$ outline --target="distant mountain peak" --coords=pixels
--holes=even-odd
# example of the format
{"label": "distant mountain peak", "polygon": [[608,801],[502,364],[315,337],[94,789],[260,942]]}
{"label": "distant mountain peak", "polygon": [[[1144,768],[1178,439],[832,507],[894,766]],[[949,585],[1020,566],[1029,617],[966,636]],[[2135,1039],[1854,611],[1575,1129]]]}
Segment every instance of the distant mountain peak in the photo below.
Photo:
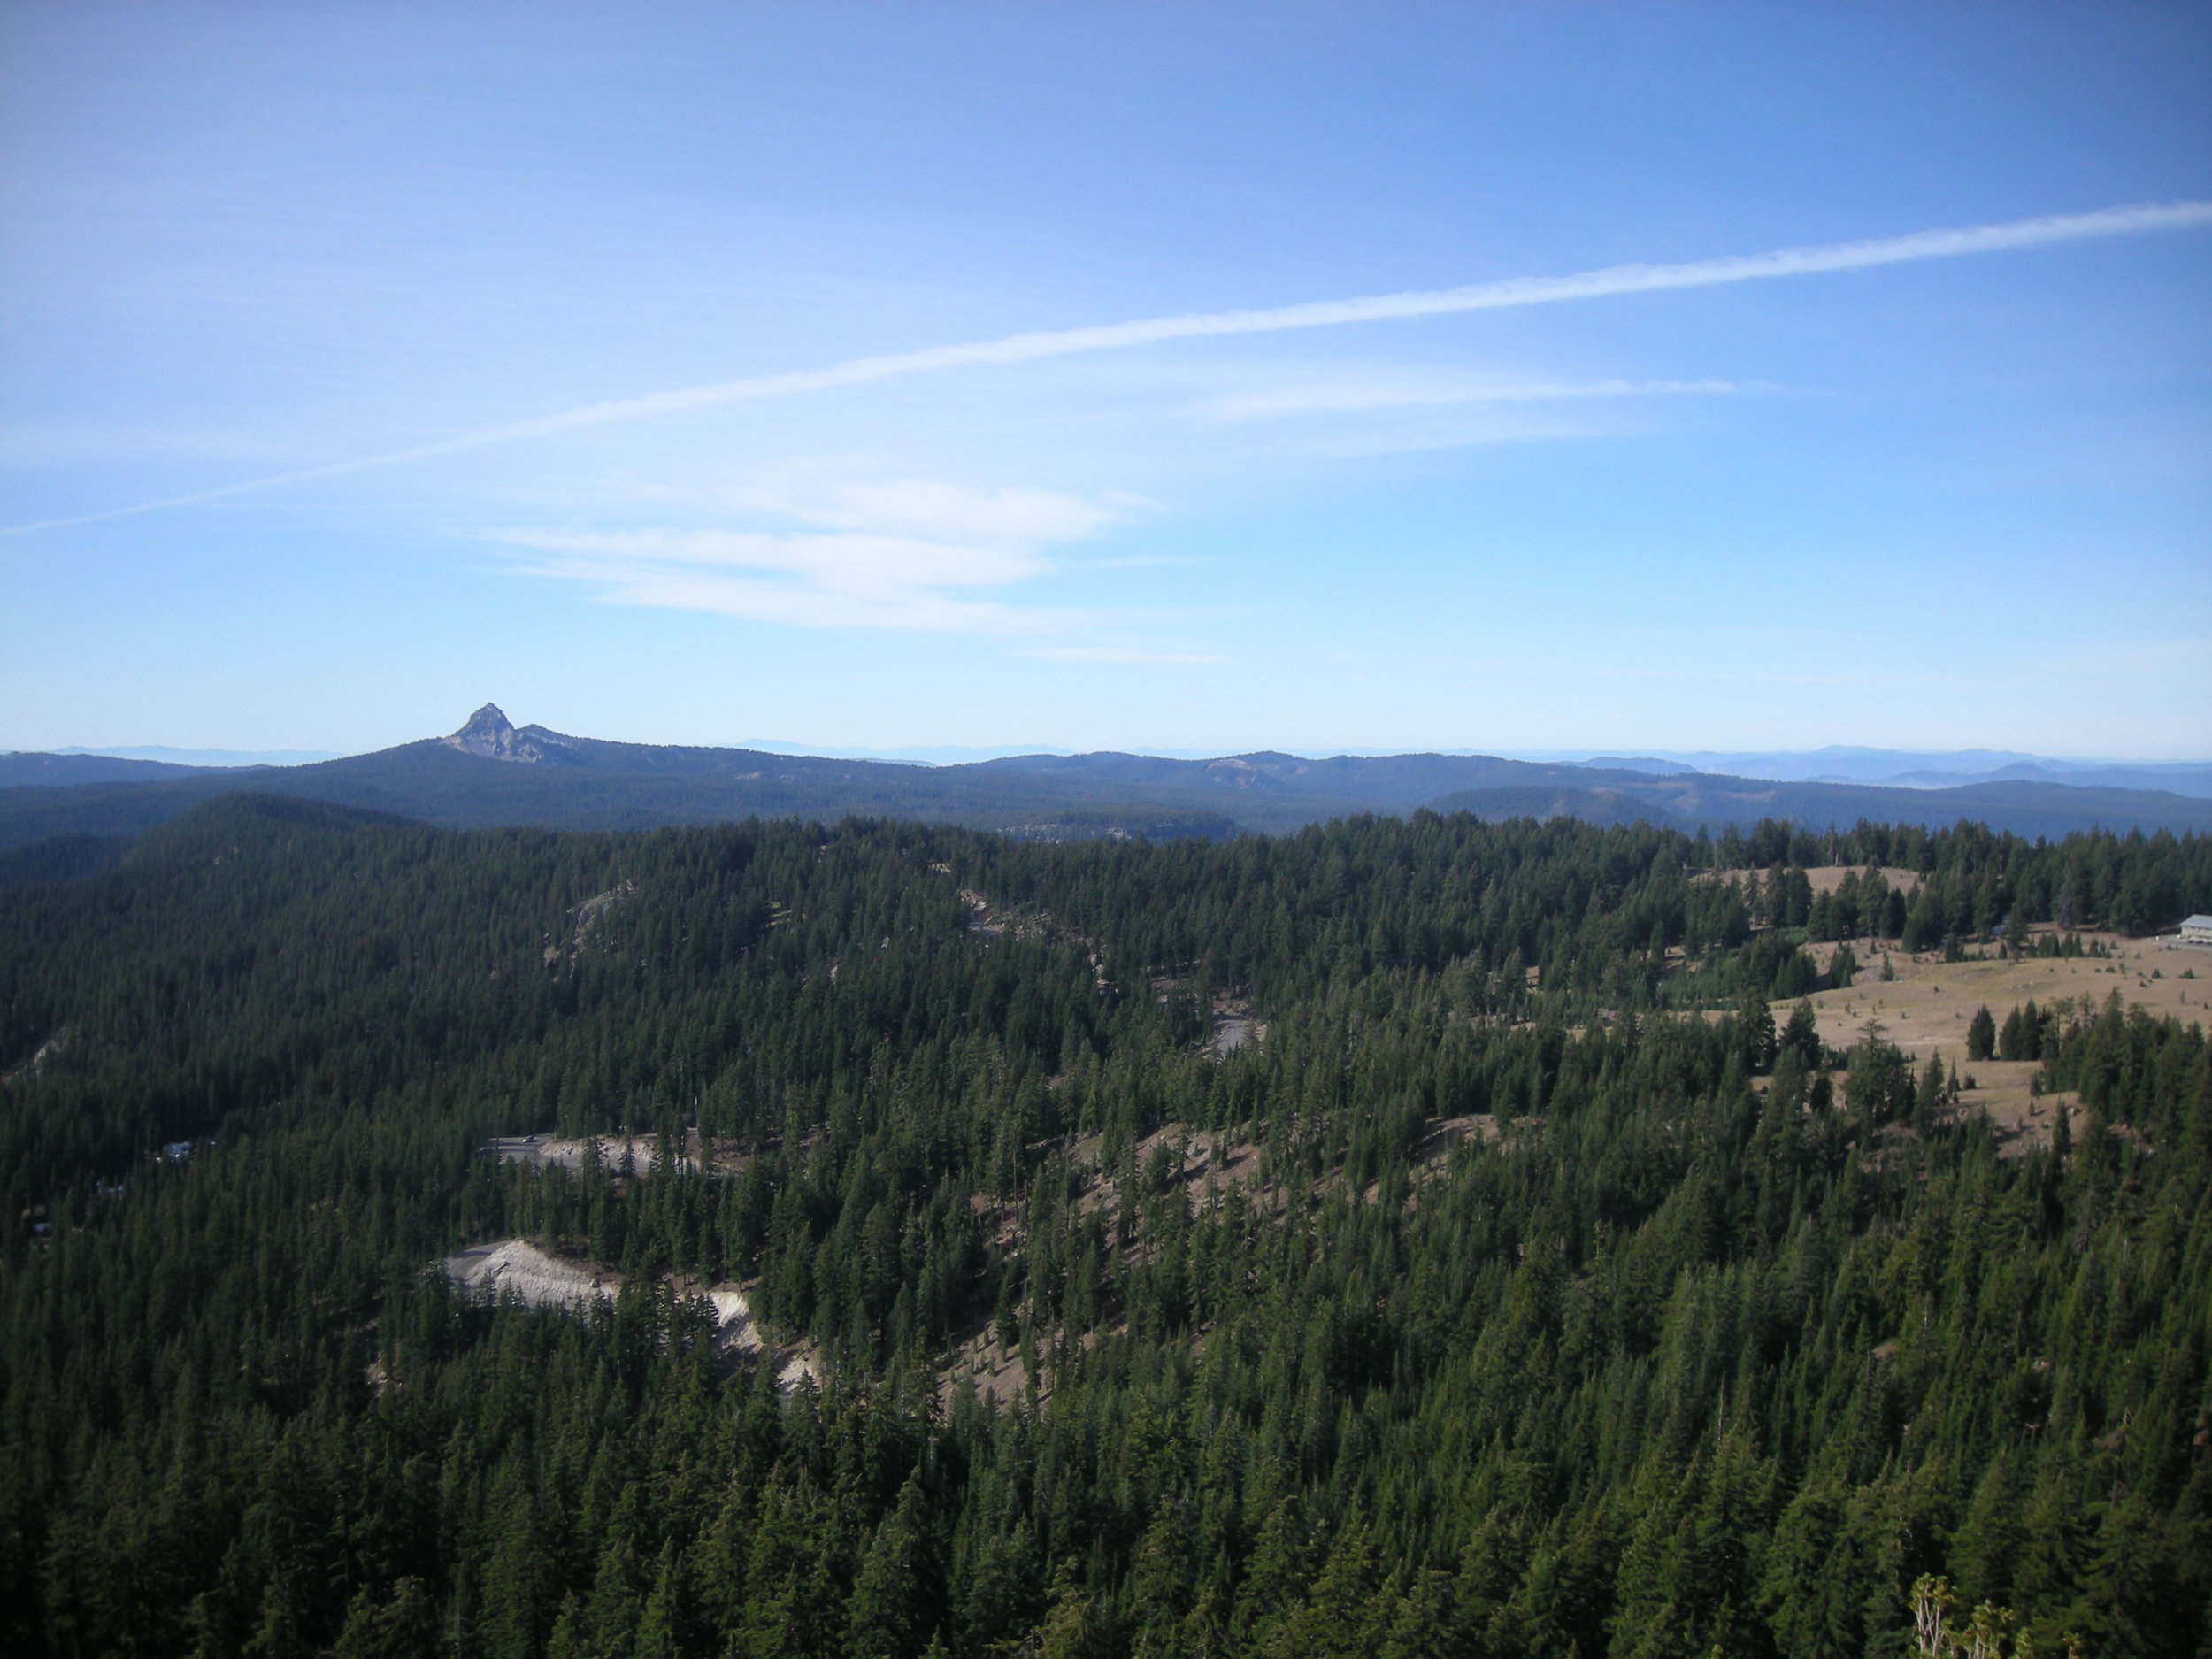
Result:
{"label": "distant mountain peak", "polygon": [[488,703],[473,713],[458,731],[439,741],[462,752],[488,759],[525,764],[541,764],[550,759],[568,757],[549,753],[549,749],[573,748],[572,741],[535,726],[517,729],[495,703]]}

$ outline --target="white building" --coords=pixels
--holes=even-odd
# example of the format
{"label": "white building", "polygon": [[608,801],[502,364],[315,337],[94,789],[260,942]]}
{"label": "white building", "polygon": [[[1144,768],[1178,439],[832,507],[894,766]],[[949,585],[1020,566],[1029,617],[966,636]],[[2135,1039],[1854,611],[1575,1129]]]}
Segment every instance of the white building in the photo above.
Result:
{"label": "white building", "polygon": [[2212,915],[2199,913],[2188,917],[2181,923],[2178,934],[2179,941],[2186,945],[2212,946]]}

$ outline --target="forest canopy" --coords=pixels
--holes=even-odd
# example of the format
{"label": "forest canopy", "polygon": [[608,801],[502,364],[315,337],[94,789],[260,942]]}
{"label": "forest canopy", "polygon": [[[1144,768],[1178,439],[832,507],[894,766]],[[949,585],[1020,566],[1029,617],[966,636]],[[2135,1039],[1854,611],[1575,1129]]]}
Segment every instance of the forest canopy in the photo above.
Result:
{"label": "forest canopy", "polygon": [[[1903,951],[2095,928],[2132,934],[2212,906],[2212,842],[2160,834],[2029,842],[1973,826],[1724,834],[1416,813],[1225,841],[1028,842],[918,824],[777,822],[621,834],[442,830],[297,801],[229,797],[149,833],[111,869],[56,856],[44,879],[1,894],[0,1645],[20,1654],[271,1655],[1878,1655],[1910,1653],[1935,1582],[2041,1653],[2200,1655],[2212,1641],[2212,1071],[2202,1029],[2122,1007],[1994,1010],[1989,1039],[2065,1098],[2048,1143],[2006,1146],[1951,1075],[1870,1035],[1839,1053],[1788,1005],[1839,971],[1824,941],[1873,934]],[[621,1286],[573,1311],[467,1294],[439,1265],[459,1248],[512,1238]],[[574,1167],[485,1155],[490,1137],[628,1132],[638,1154]],[[733,1356],[704,1293],[741,1288],[768,1349]],[[1807,870],[1864,871],[1815,894]]]}

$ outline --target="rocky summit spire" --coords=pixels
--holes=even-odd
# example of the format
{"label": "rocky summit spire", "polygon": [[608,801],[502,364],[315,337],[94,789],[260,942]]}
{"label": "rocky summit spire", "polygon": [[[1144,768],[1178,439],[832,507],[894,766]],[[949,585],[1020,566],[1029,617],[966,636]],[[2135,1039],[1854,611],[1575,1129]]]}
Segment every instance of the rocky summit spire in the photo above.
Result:
{"label": "rocky summit spire", "polygon": [[496,703],[488,702],[473,713],[455,736],[463,740],[476,738],[494,741],[513,732],[512,725]]}
{"label": "rocky summit spire", "polygon": [[473,713],[457,732],[442,740],[448,746],[484,758],[534,764],[544,757],[537,746],[527,736],[518,733],[496,703],[488,703]]}

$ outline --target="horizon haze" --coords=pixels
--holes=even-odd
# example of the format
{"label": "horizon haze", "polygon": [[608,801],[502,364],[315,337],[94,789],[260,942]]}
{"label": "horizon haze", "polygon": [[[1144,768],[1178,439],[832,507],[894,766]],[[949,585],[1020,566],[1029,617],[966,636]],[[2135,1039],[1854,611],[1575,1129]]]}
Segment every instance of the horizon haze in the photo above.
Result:
{"label": "horizon haze", "polygon": [[[1488,751],[1465,747],[1417,751],[1454,757],[1491,756],[1503,759],[1618,768],[1657,774],[1691,772],[1782,781],[1875,783],[1929,789],[2017,777],[2091,786],[2110,780],[2098,774],[2130,772],[2131,785],[2212,795],[2212,761],[2116,756],[2060,756],[1981,749],[1925,750],[1832,745],[1814,749],[1751,751],[1586,749]],[[1224,751],[1121,745],[1084,751],[1056,744],[919,745],[891,749],[810,746],[783,739],[749,738],[687,747],[838,760],[882,761],[936,767],[1027,757],[1128,756],[1182,760],[1227,758]],[[188,749],[162,745],[72,745],[44,750],[7,750],[0,754],[50,755],[150,761],[185,768],[291,767],[357,757],[329,750]],[[1414,751],[1367,748],[1327,749],[1269,745],[1238,753],[1281,755],[1305,760],[1402,757]],[[622,742],[605,733],[570,733],[564,735]],[[507,718],[496,702],[482,705],[485,711]]]}

